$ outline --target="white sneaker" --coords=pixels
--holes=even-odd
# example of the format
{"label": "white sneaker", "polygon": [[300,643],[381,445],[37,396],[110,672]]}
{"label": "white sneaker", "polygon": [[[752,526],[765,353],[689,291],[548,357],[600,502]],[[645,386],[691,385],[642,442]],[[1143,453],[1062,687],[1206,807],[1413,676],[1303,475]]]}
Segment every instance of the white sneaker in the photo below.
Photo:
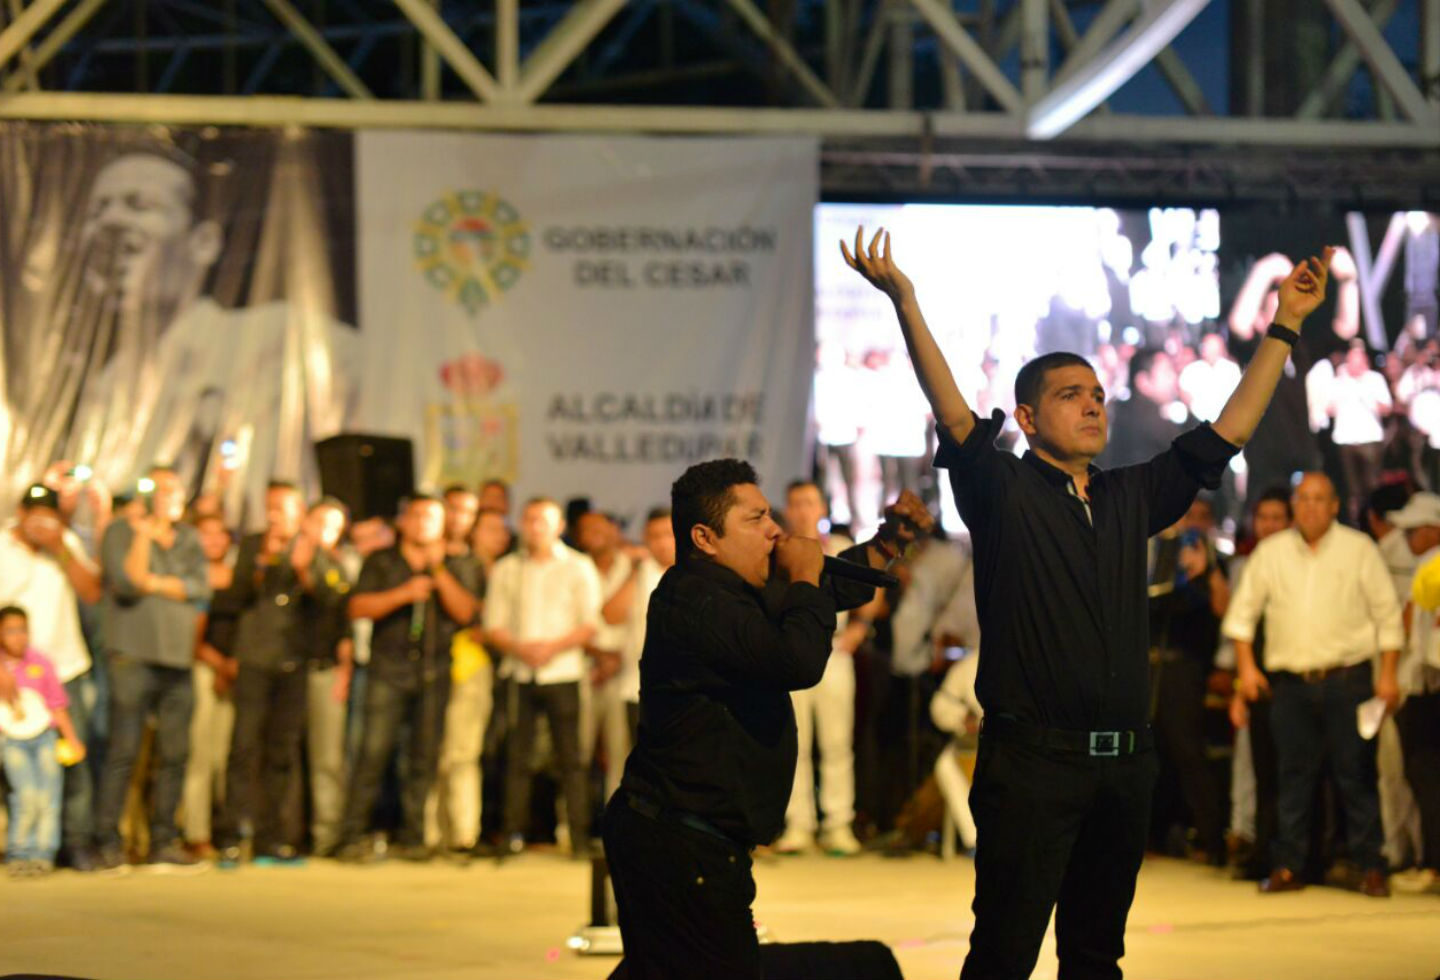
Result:
{"label": "white sneaker", "polygon": [[859,854],[863,847],[848,826],[843,826],[823,831],[820,837],[820,847],[826,853],[832,856],[847,857]]}
{"label": "white sneaker", "polygon": [[814,840],[811,833],[791,828],[785,831],[780,838],[771,846],[775,853],[786,855],[796,855],[804,853],[812,849],[814,845]]}
{"label": "white sneaker", "polygon": [[1436,890],[1440,878],[1433,869],[1411,869],[1393,874],[1390,878],[1391,884],[1396,891],[1415,894]]}

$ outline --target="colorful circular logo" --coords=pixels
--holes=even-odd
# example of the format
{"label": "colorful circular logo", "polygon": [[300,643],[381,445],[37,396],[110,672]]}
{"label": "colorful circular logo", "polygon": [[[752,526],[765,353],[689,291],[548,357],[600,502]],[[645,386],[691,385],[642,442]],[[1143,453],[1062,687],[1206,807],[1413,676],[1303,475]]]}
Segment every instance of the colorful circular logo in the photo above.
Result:
{"label": "colorful circular logo", "polygon": [[491,191],[457,189],[426,207],[414,235],[414,249],[417,265],[429,283],[461,304],[473,316],[495,301],[516,283],[528,266],[531,247],[529,228],[512,205]]}

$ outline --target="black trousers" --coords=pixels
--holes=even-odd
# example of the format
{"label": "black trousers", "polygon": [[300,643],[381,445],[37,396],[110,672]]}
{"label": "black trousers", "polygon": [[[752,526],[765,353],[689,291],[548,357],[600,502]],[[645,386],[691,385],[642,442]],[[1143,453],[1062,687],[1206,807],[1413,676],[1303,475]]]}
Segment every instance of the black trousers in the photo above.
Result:
{"label": "black trousers", "polygon": [[423,845],[425,799],[437,775],[439,753],[450,690],[449,670],[444,671],[435,679],[412,688],[399,686],[376,675],[372,669],[367,683],[363,714],[363,728],[359,750],[347,798],[340,839],[346,843],[357,841],[368,829],[383,780],[403,728],[406,732],[404,777],[401,792],[402,823],[395,842],[403,846]]}
{"label": "black trousers", "polygon": [[1396,718],[1405,760],[1405,772],[1420,811],[1424,866],[1440,871],[1440,692],[1408,697]]}
{"label": "black trousers", "polygon": [[305,726],[307,677],[303,666],[290,670],[273,670],[241,664],[233,692],[235,719],[226,776],[226,801],[215,837],[220,847],[237,845],[245,836],[252,836],[257,854],[271,853],[280,847],[299,848],[304,830],[291,801],[300,773],[300,749]]}
{"label": "black trousers", "polygon": [[977,827],[975,922],[961,980],[1030,977],[1053,909],[1055,913],[1060,978],[1119,978],[1126,923],[1145,847],[1157,763],[1154,751],[1102,759],[982,736],[970,803]]}
{"label": "black trousers", "polygon": [[1278,832],[1271,849],[1272,867],[1301,871],[1311,848],[1315,796],[1324,764],[1328,761],[1344,814],[1349,859],[1363,871],[1385,870],[1378,786],[1376,742],[1363,739],[1356,728],[1356,708],[1374,693],[1371,663],[1363,662],[1311,684],[1283,670],[1270,673],[1273,733],[1278,763]]}
{"label": "black trousers", "polygon": [[1270,852],[1278,830],[1278,765],[1271,716],[1271,702],[1267,697],[1249,704],[1251,760],[1255,778],[1256,796],[1254,854],[1250,866],[1245,869],[1248,877],[1258,879],[1268,875],[1270,868]]}
{"label": "black trousers", "polygon": [[541,685],[513,682],[507,683],[506,696],[513,711],[506,763],[504,832],[508,835],[524,833],[529,825],[536,718],[541,711],[546,714],[564,791],[572,848],[577,853],[583,853],[588,846],[591,818],[586,771],[581,761],[579,742],[580,691],[578,682]]}
{"label": "black trousers", "polygon": [[1220,787],[1205,756],[1204,705],[1209,667],[1198,661],[1182,657],[1161,662],[1153,668],[1157,694],[1154,727],[1161,765],[1174,773],[1201,845],[1212,861],[1223,859],[1225,849]]}
{"label": "black trousers", "polygon": [[613,975],[637,978],[752,978],[761,977],[760,949],[751,911],[756,892],[750,855],[738,845],[711,834],[666,820],[646,817],[632,808],[628,791],[622,788],[613,795],[602,822],[605,850],[617,904],[626,959]]}

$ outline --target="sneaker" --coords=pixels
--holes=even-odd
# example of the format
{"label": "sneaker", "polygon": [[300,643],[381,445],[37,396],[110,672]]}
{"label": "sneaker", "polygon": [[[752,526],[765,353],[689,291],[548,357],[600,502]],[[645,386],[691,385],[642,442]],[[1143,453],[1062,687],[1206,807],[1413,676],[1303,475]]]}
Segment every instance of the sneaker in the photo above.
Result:
{"label": "sneaker", "polygon": [[154,873],[185,875],[202,873],[208,869],[208,864],[202,862],[178,843],[173,842],[151,852],[147,866]]}
{"label": "sneaker", "polygon": [[92,873],[100,870],[101,866],[97,854],[89,848],[77,848],[68,853],[68,865],[72,870],[82,873]]}
{"label": "sneaker", "polygon": [[1390,885],[1395,891],[1413,894],[1425,893],[1435,889],[1440,882],[1440,877],[1435,870],[1427,868],[1417,868],[1394,873],[1390,877]]}
{"label": "sneaker", "polygon": [[108,876],[117,876],[126,875],[131,872],[131,867],[119,846],[107,846],[100,849],[97,856],[98,873]]}
{"label": "sneaker", "polygon": [[263,849],[256,853],[253,859],[253,865],[264,867],[303,867],[306,863],[305,858],[301,856],[296,848],[288,845],[281,845]]}
{"label": "sneaker", "polygon": [[433,849],[423,844],[396,844],[391,850],[395,857],[406,862],[417,863],[427,863],[435,856]]}
{"label": "sneaker", "polygon": [[239,845],[229,845],[219,848],[215,853],[216,866],[222,870],[233,870],[239,867],[242,861],[242,852]]}
{"label": "sneaker", "polygon": [[54,861],[39,859],[29,861],[30,868],[29,877],[36,878],[45,877],[51,875],[55,869]]}
{"label": "sneaker", "polygon": [[474,858],[475,854],[474,848],[453,847],[442,850],[441,855],[445,861],[458,867],[468,867]]}
{"label": "sneaker", "polygon": [[840,857],[848,857],[858,855],[862,849],[860,843],[848,826],[842,826],[823,831],[820,836],[819,844],[822,851],[831,856]]}
{"label": "sneaker", "polygon": [[29,873],[29,860],[6,860],[6,872],[8,877],[16,879],[28,877]]}
{"label": "sneaker", "polygon": [[812,849],[814,845],[814,839],[810,833],[793,829],[788,829],[772,844],[772,849],[776,854],[792,856],[802,854]]}
{"label": "sneaker", "polygon": [[334,860],[341,863],[352,864],[371,864],[376,862],[380,859],[374,848],[361,841],[351,841],[339,847],[334,853]]}

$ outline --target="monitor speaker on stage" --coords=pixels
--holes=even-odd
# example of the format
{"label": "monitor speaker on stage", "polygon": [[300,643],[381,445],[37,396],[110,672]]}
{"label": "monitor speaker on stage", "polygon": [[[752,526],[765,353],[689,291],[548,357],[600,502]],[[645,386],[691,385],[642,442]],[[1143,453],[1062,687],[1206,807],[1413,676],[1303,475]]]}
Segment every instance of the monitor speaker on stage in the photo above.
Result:
{"label": "monitor speaker on stage", "polygon": [[354,521],[375,517],[394,518],[403,500],[415,492],[413,442],[409,439],[364,434],[346,433],[320,441],[315,446],[323,492],[344,502],[350,510]]}

